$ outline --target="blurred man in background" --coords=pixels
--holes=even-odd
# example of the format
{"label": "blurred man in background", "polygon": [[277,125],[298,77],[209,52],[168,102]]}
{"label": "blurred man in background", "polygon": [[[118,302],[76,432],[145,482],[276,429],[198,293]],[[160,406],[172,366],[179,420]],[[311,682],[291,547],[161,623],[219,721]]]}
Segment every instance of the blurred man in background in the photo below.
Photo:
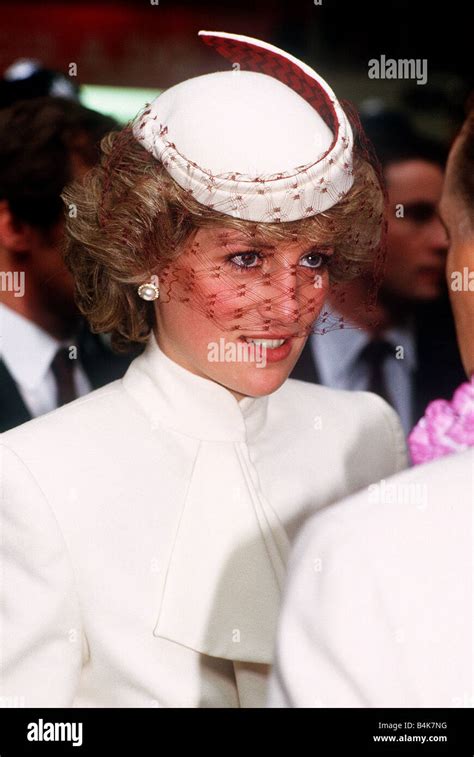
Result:
{"label": "blurred man in background", "polygon": [[45,97],[21,101],[0,111],[0,432],[38,416],[122,376],[132,357],[115,355],[103,338],[90,333],[74,302],[72,277],[62,261],[61,250],[64,208],[60,195],[66,183],[83,176],[98,160],[100,139],[116,125],[112,119],[90,110],[71,100],[55,97]]}
{"label": "blurred man in background", "polygon": [[334,316],[342,316],[350,327],[310,337],[291,377],[345,389],[374,391],[385,398],[398,411],[407,434],[422,415],[428,403],[437,397],[449,397],[462,380],[463,374],[444,277],[447,238],[436,209],[441,197],[445,155],[441,146],[416,134],[405,119],[395,112],[363,118],[363,125],[381,162],[388,191],[387,227],[387,258],[375,309],[371,313],[364,307],[374,286],[373,272],[369,271],[344,286],[345,298],[327,303]]}

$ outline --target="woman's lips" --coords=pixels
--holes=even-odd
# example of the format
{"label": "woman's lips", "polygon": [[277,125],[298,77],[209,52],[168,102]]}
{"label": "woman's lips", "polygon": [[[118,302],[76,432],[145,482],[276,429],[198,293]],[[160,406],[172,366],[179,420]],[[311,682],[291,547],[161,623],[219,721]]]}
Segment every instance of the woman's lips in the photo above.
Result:
{"label": "woman's lips", "polygon": [[289,335],[267,335],[264,337],[251,336],[239,338],[254,347],[256,361],[261,362],[265,360],[268,363],[278,362],[287,358],[292,350],[293,336]]}

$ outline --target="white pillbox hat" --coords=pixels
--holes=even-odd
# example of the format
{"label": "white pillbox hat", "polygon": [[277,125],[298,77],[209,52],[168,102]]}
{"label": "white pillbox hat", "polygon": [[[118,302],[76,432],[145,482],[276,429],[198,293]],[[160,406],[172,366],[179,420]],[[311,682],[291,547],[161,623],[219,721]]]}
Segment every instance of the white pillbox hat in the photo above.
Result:
{"label": "white pillbox hat", "polygon": [[313,69],[280,49],[256,39],[227,33],[202,31],[198,35],[232,62],[234,69],[191,78],[170,88],[157,97],[136,120],[133,131],[136,138],[166,169],[174,180],[200,203],[217,211],[241,219],[262,222],[289,222],[321,213],[336,204],[349,190],[353,184],[352,161],[353,135],[347,117],[329,86]]}

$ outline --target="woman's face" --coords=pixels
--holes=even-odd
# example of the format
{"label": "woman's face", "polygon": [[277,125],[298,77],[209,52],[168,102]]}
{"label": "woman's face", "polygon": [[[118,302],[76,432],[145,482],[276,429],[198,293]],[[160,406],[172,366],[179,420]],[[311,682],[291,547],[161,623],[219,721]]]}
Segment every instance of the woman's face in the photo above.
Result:
{"label": "woman's face", "polygon": [[159,274],[160,298],[155,302],[157,318],[157,341],[163,352],[180,365],[198,375],[212,380],[228,388],[238,400],[246,396],[262,396],[273,392],[286,380],[296,362],[327,295],[328,281],[327,260],[334,251],[326,245],[317,246],[297,241],[281,242],[270,245],[232,228],[215,227],[197,230],[188,241],[179,257]]}

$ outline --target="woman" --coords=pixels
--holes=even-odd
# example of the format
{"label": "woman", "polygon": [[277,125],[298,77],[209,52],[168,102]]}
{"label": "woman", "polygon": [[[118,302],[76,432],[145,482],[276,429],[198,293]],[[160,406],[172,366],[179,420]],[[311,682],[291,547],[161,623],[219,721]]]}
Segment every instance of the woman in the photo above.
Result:
{"label": "woman", "polygon": [[66,195],[70,216],[67,261],[76,279],[78,303],[96,331],[112,332],[114,342],[146,341],[146,351],[133,362],[124,379],[2,436],[5,539],[4,685],[7,696],[24,696],[26,706],[159,706],[246,707],[263,705],[286,561],[291,540],[308,513],[406,466],[405,445],[397,415],[378,397],[365,393],[346,393],[287,379],[318,314],[324,331],[330,315],[321,308],[331,279],[334,286],[372,256],[380,235],[382,196],[375,172],[356,143],[348,119],[328,86],[307,65],[258,40],[208,31],[201,36],[233,60],[233,69],[185,81],[161,94],[129,128],[104,140],[102,165]]}

